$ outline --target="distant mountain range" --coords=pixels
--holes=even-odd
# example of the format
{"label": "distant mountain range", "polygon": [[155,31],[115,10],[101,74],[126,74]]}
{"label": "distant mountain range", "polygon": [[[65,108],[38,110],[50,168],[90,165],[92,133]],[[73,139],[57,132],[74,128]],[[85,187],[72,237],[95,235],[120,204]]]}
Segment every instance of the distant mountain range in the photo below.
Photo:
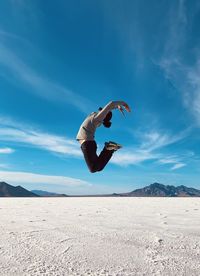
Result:
{"label": "distant mountain range", "polygon": [[154,183],[150,185],[140,189],[137,189],[133,191],[128,193],[124,193],[114,194],[116,196],[122,196],[141,197],[199,197],[200,195],[200,190],[192,188],[188,188],[188,187],[182,185],[177,187],[170,185],[165,185],[158,183]]}
{"label": "distant mountain range", "polygon": [[37,197],[39,196],[27,190],[20,186],[15,186],[17,187],[8,184],[4,182],[0,182],[0,197]]}
{"label": "distant mountain range", "polygon": [[53,193],[41,190],[31,190],[31,192],[38,195],[38,196],[45,197],[66,197],[69,195],[63,194]]}
{"label": "distant mountain range", "polygon": [[[169,185],[165,185],[158,183],[154,183],[150,185],[140,189],[137,189],[131,192],[125,193],[117,193],[102,195],[90,195],[90,197],[93,196],[104,197],[102,196],[113,197],[200,197],[200,190],[192,188],[188,188],[188,187],[182,185],[177,187]],[[29,191],[20,186],[15,187],[11,185],[4,182],[0,182],[0,197],[66,197],[69,195],[63,194],[52,193],[45,191],[39,190],[35,190]]]}
{"label": "distant mountain range", "polygon": [[62,194],[51,193],[44,191],[37,190],[31,191],[29,191],[24,188],[20,186],[13,186],[5,182],[0,182],[0,197],[65,197],[68,195]]}

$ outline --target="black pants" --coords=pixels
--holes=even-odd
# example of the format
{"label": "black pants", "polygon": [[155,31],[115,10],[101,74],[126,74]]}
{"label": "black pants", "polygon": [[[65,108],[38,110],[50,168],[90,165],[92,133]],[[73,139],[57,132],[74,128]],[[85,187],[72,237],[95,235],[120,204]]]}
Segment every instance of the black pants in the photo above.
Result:
{"label": "black pants", "polygon": [[86,141],[81,144],[81,148],[84,155],[85,160],[90,171],[90,172],[95,173],[93,172],[101,171],[105,166],[111,158],[114,151],[115,150],[108,150],[104,147],[99,156],[98,156],[96,152],[97,150],[97,145],[95,141]]}

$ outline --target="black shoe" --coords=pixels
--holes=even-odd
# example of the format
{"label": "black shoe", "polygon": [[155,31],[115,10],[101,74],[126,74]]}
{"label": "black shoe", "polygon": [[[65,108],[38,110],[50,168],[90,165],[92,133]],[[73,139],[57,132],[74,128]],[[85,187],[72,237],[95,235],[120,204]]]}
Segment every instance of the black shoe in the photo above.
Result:
{"label": "black shoe", "polygon": [[118,148],[122,148],[122,145],[112,141],[109,141],[110,146],[111,145],[114,145],[118,147]]}
{"label": "black shoe", "polygon": [[111,141],[108,142],[105,142],[105,148],[108,150],[114,150],[115,151],[123,147],[121,145]]}

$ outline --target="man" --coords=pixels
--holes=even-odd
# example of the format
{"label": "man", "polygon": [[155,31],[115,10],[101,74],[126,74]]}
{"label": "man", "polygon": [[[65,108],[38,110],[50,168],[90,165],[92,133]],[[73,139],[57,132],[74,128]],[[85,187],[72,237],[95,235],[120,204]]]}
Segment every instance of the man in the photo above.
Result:
{"label": "man", "polygon": [[121,148],[121,145],[114,142],[108,141],[110,142],[105,142],[105,145],[99,156],[96,154],[97,149],[97,145],[95,141],[95,132],[97,127],[103,125],[108,128],[111,126],[112,110],[115,109],[119,109],[123,114],[123,106],[127,112],[131,111],[127,103],[123,101],[111,101],[103,108],[99,108],[99,111],[91,113],[83,122],[81,125],[76,138],[81,145],[81,149],[88,167],[91,173],[97,172],[102,170],[111,158],[115,151]]}

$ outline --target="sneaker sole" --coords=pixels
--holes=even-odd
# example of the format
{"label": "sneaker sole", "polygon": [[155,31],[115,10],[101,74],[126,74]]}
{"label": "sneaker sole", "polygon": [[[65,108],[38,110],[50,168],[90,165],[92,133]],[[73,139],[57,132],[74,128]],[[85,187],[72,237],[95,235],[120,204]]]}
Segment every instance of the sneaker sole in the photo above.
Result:
{"label": "sneaker sole", "polygon": [[111,145],[119,147],[122,147],[122,145],[111,141],[107,142]]}

